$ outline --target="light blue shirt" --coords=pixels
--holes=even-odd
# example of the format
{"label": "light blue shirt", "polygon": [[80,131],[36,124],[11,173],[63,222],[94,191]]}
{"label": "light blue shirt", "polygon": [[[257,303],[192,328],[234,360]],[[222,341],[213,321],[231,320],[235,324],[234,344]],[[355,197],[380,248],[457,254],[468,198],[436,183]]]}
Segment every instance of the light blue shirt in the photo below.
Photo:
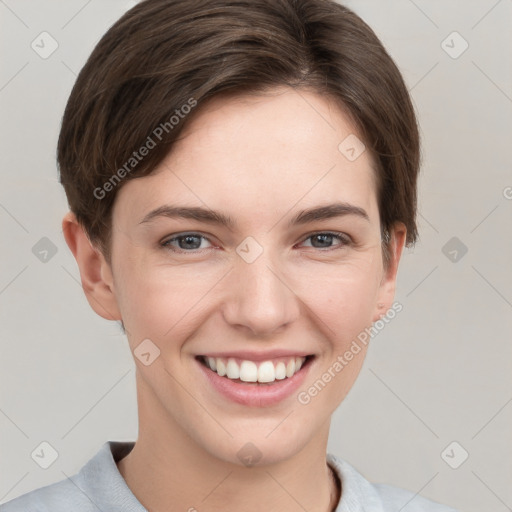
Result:
{"label": "light blue shirt", "polygon": [[[134,446],[134,442],[109,441],[104,444],[95,456],[86,463],[77,474],[69,478],[32,491],[1,505],[0,512],[147,512],[131,491],[117,468],[116,462],[126,456]],[[335,512],[457,512],[455,509],[439,504],[406,490],[383,484],[373,484],[366,480],[361,474],[345,461],[331,454],[327,454],[327,462],[336,472],[342,483],[342,496]]]}

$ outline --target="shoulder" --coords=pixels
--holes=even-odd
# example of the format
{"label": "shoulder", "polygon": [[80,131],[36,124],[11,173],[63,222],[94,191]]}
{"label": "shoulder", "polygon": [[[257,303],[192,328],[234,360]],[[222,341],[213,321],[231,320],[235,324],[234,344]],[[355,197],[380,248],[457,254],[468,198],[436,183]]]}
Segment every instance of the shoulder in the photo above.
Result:
{"label": "shoulder", "polygon": [[63,512],[72,510],[78,512],[97,512],[97,508],[91,503],[72,480],[75,476],[31,491],[1,505],[0,506],[0,512]]}
{"label": "shoulder", "polygon": [[395,512],[399,510],[403,512],[459,512],[448,506],[438,503],[407,490],[386,484],[374,484],[370,482],[350,464],[339,457],[327,453],[327,459],[330,464],[337,472],[342,482],[342,494],[341,499],[335,512],[363,511],[368,512]]}
{"label": "shoulder", "polygon": [[122,504],[127,510],[139,512],[144,510],[130,491],[116,467],[116,461],[128,453],[133,448],[134,442],[125,442],[107,441],[101,448],[80,470],[77,474],[52,484],[34,490],[0,505],[0,512],[98,512],[98,510],[119,510]]}
{"label": "shoulder", "polygon": [[400,488],[384,484],[373,484],[383,503],[383,511],[400,510],[403,512],[457,512],[454,508],[438,503],[407,490]]}

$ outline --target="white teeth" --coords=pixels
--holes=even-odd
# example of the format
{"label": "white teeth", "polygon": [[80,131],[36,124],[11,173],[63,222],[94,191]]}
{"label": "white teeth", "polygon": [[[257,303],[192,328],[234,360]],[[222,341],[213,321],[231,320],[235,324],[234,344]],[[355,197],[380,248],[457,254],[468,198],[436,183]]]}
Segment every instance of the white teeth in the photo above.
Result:
{"label": "white teeth", "polygon": [[[226,367],[224,363],[221,359],[218,359],[216,362],[217,369],[213,371],[215,371],[217,372],[219,376],[225,376],[226,374]],[[211,366],[210,368],[213,370],[213,369]]]}
{"label": "white teeth", "polygon": [[257,371],[258,375],[258,382],[273,382],[275,379],[275,371],[274,364],[270,361],[264,361],[259,367]]}
{"label": "white teeth", "polygon": [[232,359],[230,358],[227,363],[226,370],[226,374],[228,378],[232,379],[236,379],[240,378],[240,369],[236,362]]}
{"label": "white teeth", "polygon": [[207,366],[219,375],[235,380],[239,379],[245,382],[252,382],[269,383],[291,377],[300,370],[306,358],[304,357],[291,357],[286,362],[280,361],[276,364],[270,360],[259,363],[259,367],[254,361],[243,360],[239,366],[237,362],[234,358],[223,359],[212,357],[202,357]]}
{"label": "white teeth", "polygon": [[258,379],[258,369],[255,363],[251,361],[244,360],[241,364],[240,369],[240,373],[239,377],[241,381],[248,382],[256,382]]}
{"label": "white teeth", "polygon": [[288,363],[286,367],[286,375],[287,377],[291,377],[295,372],[295,359],[291,359]]}
{"label": "white teeth", "polygon": [[286,367],[284,363],[280,362],[276,365],[275,370],[275,376],[276,380],[281,380],[286,378]]}

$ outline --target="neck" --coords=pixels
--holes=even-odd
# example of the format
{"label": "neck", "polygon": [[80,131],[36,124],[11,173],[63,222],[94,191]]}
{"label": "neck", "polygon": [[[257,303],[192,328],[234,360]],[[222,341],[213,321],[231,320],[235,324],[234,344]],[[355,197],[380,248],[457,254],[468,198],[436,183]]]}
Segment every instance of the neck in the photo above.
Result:
{"label": "neck", "polygon": [[157,398],[144,388],[144,396],[139,392],[144,386],[138,383],[139,427],[139,437],[132,451],[118,463],[118,469],[133,493],[146,509],[157,512],[171,510],[226,512],[243,510],[247,512],[269,511],[285,511],[332,512],[336,509],[341,493],[338,480],[326,462],[326,450],[329,427],[329,421],[321,432],[291,458],[264,465],[244,466],[216,458],[194,439],[168,414],[160,408]]}

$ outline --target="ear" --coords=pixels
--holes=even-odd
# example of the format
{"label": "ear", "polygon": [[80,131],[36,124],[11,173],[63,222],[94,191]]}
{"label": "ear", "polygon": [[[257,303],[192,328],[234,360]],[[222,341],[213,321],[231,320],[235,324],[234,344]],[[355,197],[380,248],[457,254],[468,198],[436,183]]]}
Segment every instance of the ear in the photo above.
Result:
{"label": "ear", "polygon": [[390,259],[387,266],[383,268],[383,273],[381,282],[378,291],[376,304],[373,318],[373,322],[375,322],[384,315],[392,306],[395,294],[396,286],[397,271],[403,248],[405,244],[407,231],[405,225],[398,221],[393,227],[390,233],[390,246],[389,244]]}
{"label": "ear", "polygon": [[67,244],[76,259],[80,273],[82,286],[89,304],[98,315],[108,320],[121,320],[121,317],[114,291],[113,278],[110,266],[106,261],[102,253],[92,245],[87,235],[82,227],[78,222],[74,213],[68,212],[64,217],[62,223],[63,233]]}

